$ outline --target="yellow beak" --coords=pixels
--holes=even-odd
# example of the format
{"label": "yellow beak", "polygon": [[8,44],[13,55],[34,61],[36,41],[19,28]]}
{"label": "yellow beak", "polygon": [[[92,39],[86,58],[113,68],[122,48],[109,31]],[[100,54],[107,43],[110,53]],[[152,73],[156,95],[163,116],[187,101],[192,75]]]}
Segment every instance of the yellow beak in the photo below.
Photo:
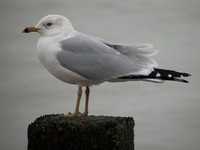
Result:
{"label": "yellow beak", "polygon": [[25,33],[36,32],[39,32],[37,31],[41,29],[40,28],[32,27],[28,27],[26,28],[21,32]]}

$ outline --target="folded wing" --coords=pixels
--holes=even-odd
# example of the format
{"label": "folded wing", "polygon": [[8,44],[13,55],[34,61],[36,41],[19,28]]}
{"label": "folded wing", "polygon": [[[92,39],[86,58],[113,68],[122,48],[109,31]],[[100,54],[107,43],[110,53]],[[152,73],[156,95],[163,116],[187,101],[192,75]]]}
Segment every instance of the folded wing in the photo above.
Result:
{"label": "folded wing", "polygon": [[158,64],[149,57],[156,53],[156,51],[152,49],[152,46],[148,44],[123,45],[119,44],[112,44],[101,39],[77,32],[74,35],[60,42],[62,49],[57,53],[57,57],[60,64],[64,67],[86,78],[93,80],[108,80],[116,78],[123,76],[132,75],[147,75],[151,73],[154,69],[153,68]]}

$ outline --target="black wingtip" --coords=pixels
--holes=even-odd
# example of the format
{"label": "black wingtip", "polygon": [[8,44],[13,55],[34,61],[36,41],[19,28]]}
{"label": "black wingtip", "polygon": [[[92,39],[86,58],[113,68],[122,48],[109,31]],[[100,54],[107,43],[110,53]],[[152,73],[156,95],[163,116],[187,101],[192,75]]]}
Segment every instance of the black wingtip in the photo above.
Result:
{"label": "black wingtip", "polygon": [[191,75],[192,74],[186,73],[181,73],[182,77],[190,77]]}
{"label": "black wingtip", "polygon": [[176,81],[184,83],[189,83],[189,81],[182,79],[178,78],[174,78],[174,81]]}
{"label": "black wingtip", "polygon": [[120,79],[134,79],[138,80],[142,79],[146,80],[151,79],[157,79],[165,81],[165,80],[172,81],[176,81],[184,83],[188,83],[190,82],[182,78],[192,76],[188,73],[182,72],[178,72],[173,70],[169,70],[163,69],[154,68],[154,71],[150,74],[147,76],[142,75],[138,76],[135,76],[133,75],[120,77]]}
{"label": "black wingtip", "polygon": [[156,73],[160,73],[161,74],[160,78],[164,80],[178,81],[179,82],[188,83],[190,82],[182,78],[186,77],[190,77],[191,75],[191,74],[183,72],[180,72],[172,70],[158,69],[156,67],[155,71]]}
{"label": "black wingtip", "polygon": [[184,77],[190,77],[192,75],[188,73],[181,73],[181,74],[180,78],[176,78],[175,76],[174,81],[176,81],[185,83],[189,83],[190,82],[181,78]]}

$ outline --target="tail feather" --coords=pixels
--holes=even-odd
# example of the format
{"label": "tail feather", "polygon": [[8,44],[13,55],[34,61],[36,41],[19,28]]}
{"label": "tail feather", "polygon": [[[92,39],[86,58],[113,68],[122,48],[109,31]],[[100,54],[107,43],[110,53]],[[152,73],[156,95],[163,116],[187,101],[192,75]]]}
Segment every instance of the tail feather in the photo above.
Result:
{"label": "tail feather", "polygon": [[154,71],[152,72],[147,76],[142,76],[144,75],[139,76],[135,76],[133,75],[120,77],[120,79],[138,79],[138,80],[142,79],[140,80],[145,79],[143,80],[153,79],[168,80],[181,82],[188,83],[188,81],[181,78],[183,77],[187,77],[191,76],[190,74],[182,72],[179,72],[171,70],[162,69],[154,68]]}

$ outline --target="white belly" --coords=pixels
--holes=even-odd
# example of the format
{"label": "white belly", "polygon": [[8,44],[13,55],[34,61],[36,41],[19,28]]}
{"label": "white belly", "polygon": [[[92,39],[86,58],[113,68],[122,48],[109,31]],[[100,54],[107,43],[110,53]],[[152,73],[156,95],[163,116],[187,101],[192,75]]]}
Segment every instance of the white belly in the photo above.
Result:
{"label": "white belly", "polygon": [[[74,84],[81,86],[88,86],[95,85],[101,83],[100,81],[96,81],[87,79],[61,66],[57,59],[56,55],[58,51],[62,50],[60,49],[59,48],[59,43],[49,44],[50,43],[54,43],[50,41],[44,41],[47,39],[43,38],[40,38],[38,42],[37,50],[38,54],[38,57],[41,62],[49,72],[57,78],[67,83]],[[48,44],[45,44],[46,43]]]}

